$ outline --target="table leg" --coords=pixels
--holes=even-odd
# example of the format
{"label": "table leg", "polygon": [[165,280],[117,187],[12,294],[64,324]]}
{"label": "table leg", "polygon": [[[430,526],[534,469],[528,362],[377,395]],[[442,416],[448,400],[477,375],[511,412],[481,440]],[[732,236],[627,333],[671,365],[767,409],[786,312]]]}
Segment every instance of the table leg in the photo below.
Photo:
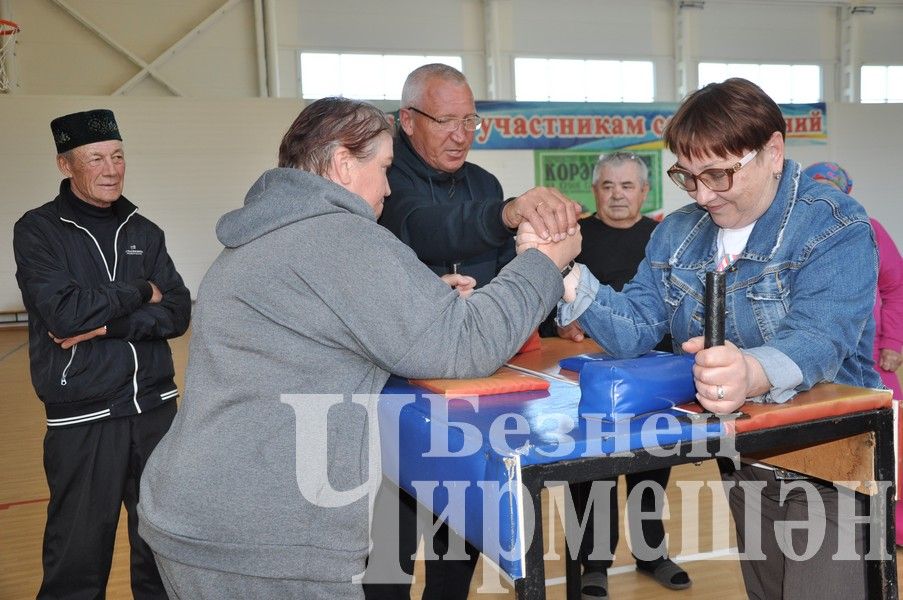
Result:
{"label": "table leg", "polygon": [[[581,600],[581,567],[579,554],[580,546],[580,540],[574,540],[576,548],[571,549],[571,541],[565,534],[565,574],[566,578],[565,599],[570,600]],[[576,524],[568,521],[576,519],[578,514],[585,514],[584,498],[581,493],[573,494],[574,511],[565,511],[565,531],[576,530]],[[565,488],[565,493],[570,494],[574,491],[572,486],[568,484]]]}
{"label": "table leg", "polygon": [[[882,520],[885,524],[884,540],[869,540],[872,545],[880,543],[888,557],[885,561],[868,561],[868,579],[869,597],[890,600],[898,600],[896,573],[895,521],[894,500],[894,489],[893,485],[879,504],[878,514],[871,516]],[[895,473],[895,462],[893,440],[893,416],[891,410],[880,410],[876,415],[874,468],[876,481],[893,481]]]}
{"label": "table leg", "polygon": [[533,538],[525,553],[526,559],[524,567],[525,578],[515,581],[515,595],[518,600],[542,600],[546,599],[544,560],[544,537],[542,529],[543,518],[541,492],[543,488],[541,477],[525,477],[523,484],[533,501],[533,507],[534,529]]}

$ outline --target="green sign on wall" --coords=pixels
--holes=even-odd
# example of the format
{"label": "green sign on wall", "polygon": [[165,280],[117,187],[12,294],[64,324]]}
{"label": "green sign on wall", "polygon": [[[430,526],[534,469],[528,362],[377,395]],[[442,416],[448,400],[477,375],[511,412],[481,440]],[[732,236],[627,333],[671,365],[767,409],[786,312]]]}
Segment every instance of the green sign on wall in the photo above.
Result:
{"label": "green sign on wall", "polygon": [[[556,187],[564,194],[583,205],[587,212],[595,212],[596,208],[592,187],[592,172],[601,153],[591,150],[535,150],[534,154],[536,186]],[[645,161],[649,169],[650,179],[650,190],[641,210],[644,215],[662,209],[661,168],[661,152],[657,150],[636,150],[632,152]]]}

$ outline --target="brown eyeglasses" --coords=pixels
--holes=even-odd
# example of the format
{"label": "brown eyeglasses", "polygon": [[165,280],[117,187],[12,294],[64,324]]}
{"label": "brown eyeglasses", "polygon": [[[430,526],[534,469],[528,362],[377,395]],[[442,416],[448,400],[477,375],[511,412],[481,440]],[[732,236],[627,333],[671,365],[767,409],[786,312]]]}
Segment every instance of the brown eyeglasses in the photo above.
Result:
{"label": "brown eyeglasses", "polygon": [[733,175],[751,161],[757,154],[759,150],[752,150],[739,160],[736,164],[729,168],[714,168],[705,170],[697,175],[675,165],[667,171],[668,176],[681,189],[688,192],[695,192],[698,188],[698,182],[702,182],[706,187],[715,192],[724,192],[731,189],[733,182]]}

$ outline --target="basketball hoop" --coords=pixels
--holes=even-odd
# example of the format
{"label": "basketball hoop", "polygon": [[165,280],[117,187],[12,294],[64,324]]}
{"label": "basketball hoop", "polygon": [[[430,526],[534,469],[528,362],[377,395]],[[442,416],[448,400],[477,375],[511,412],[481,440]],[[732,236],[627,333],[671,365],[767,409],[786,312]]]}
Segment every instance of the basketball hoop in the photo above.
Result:
{"label": "basketball hoop", "polygon": [[8,64],[12,59],[16,35],[20,32],[20,28],[15,22],[8,20],[0,19],[0,92],[6,93],[10,87],[10,83],[8,69]]}

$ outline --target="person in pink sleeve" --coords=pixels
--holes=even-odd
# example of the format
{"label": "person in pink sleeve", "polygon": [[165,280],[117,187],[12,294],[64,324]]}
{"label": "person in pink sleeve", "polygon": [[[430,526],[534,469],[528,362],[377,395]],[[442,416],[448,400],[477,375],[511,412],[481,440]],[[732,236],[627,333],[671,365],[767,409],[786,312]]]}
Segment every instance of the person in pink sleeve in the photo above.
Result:
{"label": "person in pink sleeve", "polygon": [[[876,329],[874,353],[875,367],[883,382],[893,393],[894,400],[903,401],[903,394],[896,371],[903,363],[903,355],[900,350],[903,346],[903,258],[892,238],[881,224],[875,218],[869,218],[875,233],[879,256],[879,273],[874,314]],[[806,168],[803,172],[814,180],[832,185],[845,193],[850,194],[852,187],[852,180],[846,171],[835,162],[818,162]],[[903,502],[898,502],[896,508],[896,545],[903,545]],[[903,457],[898,457],[898,470],[902,461]]]}
{"label": "person in pink sleeve", "polygon": [[878,289],[874,314],[876,323],[875,357],[876,367],[885,385],[893,391],[895,399],[903,400],[900,384],[896,371],[903,362],[903,355],[900,351],[903,344],[903,260],[893,240],[881,224],[872,217],[871,222],[876,235],[879,254],[879,268]]}

